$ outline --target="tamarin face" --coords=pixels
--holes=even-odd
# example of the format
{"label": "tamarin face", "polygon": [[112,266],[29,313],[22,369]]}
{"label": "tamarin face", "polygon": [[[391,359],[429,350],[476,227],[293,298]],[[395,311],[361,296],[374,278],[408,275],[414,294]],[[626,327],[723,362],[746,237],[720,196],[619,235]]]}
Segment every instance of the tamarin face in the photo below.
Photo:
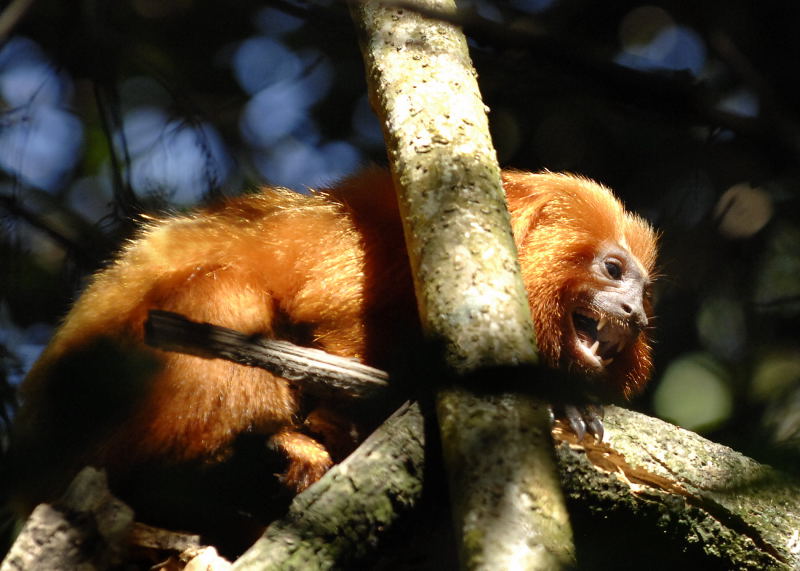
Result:
{"label": "tamarin face", "polygon": [[642,387],[649,376],[651,368],[650,347],[646,332],[651,316],[649,290],[656,253],[656,238],[652,229],[644,220],[626,211],[609,190],[589,180],[568,175],[507,172],[504,177],[523,277],[526,284],[540,352],[547,364],[597,381],[603,390],[630,396]]}
{"label": "tamarin face", "polygon": [[649,323],[649,274],[638,259],[620,245],[605,244],[600,247],[586,269],[586,277],[583,285],[576,288],[571,299],[566,300],[567,306],[562,327],[563,331],[563,355],[575,368],[588,375],[604,375],[617,358],[626,356],[635,349],[640,335]]}

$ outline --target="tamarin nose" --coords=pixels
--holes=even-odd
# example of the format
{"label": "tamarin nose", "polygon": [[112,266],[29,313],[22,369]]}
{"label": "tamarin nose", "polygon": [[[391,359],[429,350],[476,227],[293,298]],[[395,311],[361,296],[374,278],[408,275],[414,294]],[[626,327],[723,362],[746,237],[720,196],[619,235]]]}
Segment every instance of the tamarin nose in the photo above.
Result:
{"label": "tamarin nose", "polygon": [[641,302],[634,304],[623,302],[621,305],[621,309],[631,322],[635,326],[640,329],[644,329],[648,323],[647,315]]}

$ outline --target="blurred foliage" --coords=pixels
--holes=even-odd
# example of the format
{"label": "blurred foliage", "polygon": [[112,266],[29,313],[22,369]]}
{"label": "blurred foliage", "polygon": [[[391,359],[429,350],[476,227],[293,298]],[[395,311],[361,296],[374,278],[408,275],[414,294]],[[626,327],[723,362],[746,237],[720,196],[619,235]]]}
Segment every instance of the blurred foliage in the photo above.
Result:
{"label": "blurred foliage", "polygon": [[[656,321],[656,379],[633,406],[671,419],[756,456],[778,449],[794,462],[800,429],[800,213],[798,85],[791,70],[800,52],[800,4],[788,2],[594,2],[587,0],[474,0],[458,17],[469,37],[502,164],[528,170],[566,170],[587,175],[610,186],[661,230],[662,250]],[[40,0],[11,31],[0,30],[0,341],[5,376],[0,377],[0,395],[6,395],[41,347],[86,274],[100,266],[143,214],[178,208],[267,182],[299,189],[328,183],[370,162],[384,162],[379,127],[367,104],[360,54],[345,4],[328,1],[131,0],[114,2]]]}

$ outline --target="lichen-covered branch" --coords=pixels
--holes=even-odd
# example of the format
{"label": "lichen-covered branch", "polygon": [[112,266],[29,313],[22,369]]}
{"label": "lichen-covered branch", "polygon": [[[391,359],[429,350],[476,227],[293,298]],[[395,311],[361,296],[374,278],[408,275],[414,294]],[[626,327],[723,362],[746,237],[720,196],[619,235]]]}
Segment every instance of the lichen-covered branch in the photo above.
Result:
{"label": "lichen-covered branch", "polygon": [[[482,388],[492,387],[503,370],[536,363],[534,334],[525,291],[520,275],[496,157],[490,138],[485,106],[482,102],[462,31],[448,22],[423,17],[415,11],[370,0],[353,5],[353,15],[360,32],[371,100],[381,120],[401,210],[423,328],[428,338],[441,348],[448,375]],[[545,409],[516,394],[482,396],[463,388],[441,389],[437,407],[462,565],[468,569],[528,568],[557,569],[573,561],[572,535],[555,471]],[[419,6],[445,12],[456,9],[449,0],[425,0]]]}
{"label": "lichen-covered branch", "polygon": [[73,569],[91,571],[120,566],[127,547],[127,538],[133,523],[133,511],[109,492],[104,472],[86,467],[74,480],[62,498],[55,504],[40,504],[30,515],[13,546],[0,566],[1,571],[53,571]]}
{"label": "lichen-covered branch", "polygon": [[295,498],[286,517],[273,523],[264,534],[234,565],[235,570],[256,569],[296,570],[343,568],[374,548],[381,534],[406,510],[417,503],[422,491],[424,433],[422,416],[417,404],[408,404],[402,407],[377,430],[346,460],[332,469],[317,483]]}
{"label": "lichen-covered branch", "polygon": [[602,562],[593,561],[596,568],[641,568],[662,569],[687,568],[720,569],[796,569],[800,567],[800,487],[797,480],[698,435],[651,417],[610,406],[605,413],[606,444],[577,446],[568,442],[575,438],[567,431],[556,430],[565,440],[557,448],[562,475],[577,533],[582,536],[582,560],[599,558]]}
{"label": "lichen-covered branch", "polygon": [[[378,1],[356,4],[355,16],[361,28],[371,99],[383,122],[388,154],[397,188],[424,329],[429,336],[443,343],[448,365],[458,372],[472,372],[481,366],[536,362],[534,335],[524,286],[521,280],[497,160],[489,134],[487,117],[462,33],[450,24],[424,18],[404,9],[382,8]],[[430,2],[445,9],[449,2]]]}

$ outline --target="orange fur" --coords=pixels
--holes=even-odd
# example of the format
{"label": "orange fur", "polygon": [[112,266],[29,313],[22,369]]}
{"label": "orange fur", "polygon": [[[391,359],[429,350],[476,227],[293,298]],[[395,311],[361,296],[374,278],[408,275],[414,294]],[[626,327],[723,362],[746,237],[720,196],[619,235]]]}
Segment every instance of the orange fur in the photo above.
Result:
{"label": "orange fur", "polygon": [[[150,222],[109,267],[95,275],[21,388],[24,402],[17,422],[14,447],[29,456],[53,446],[52,435],[64,442],[66,459],[23,468],[18,500],[29,510],[32,503],[52,496],[84,462],[106,466],[121,488],[137,490],[131,474],[155,467],[194,466],[203,471],[230,459],[242,434],[266,438],[283,462],[264,470],[283,471],[282,481],[293,491],[304,489],[355,445],[348,422],[330,421],[342,414],[323,404],[309,405],[283,380],[259,369],[149,349],[142,345],[142,326],[149,308],[172,310],[193,319],[305,344],[384,368],[401,359],[405,342],[419,336],[413,292],[391,180],[385,172],[371,169],[327,192],[305,196],[277,188],[237,198],[198,213]],[[569,304],[592,282],[584,267],[600,244],[612,242],[628,249],[648,275],[656,257],[654,235],[645,222],[626,213],[609,192],[593,182],[565,175],[509,173],[504,175],[515,235],[541,351],[550,365],[568,367],[562,347]],[[602,375],[623,392],[632,393],[642,385],[650,370],[648,341],[641,334],[629,350]],[[109,355],[107,341],[125,357],[94,365],[97,356]],[[125,378],[123,395],[104,400],[120,376]],[[96,420],[90,410],[104,408]],[[114,368],[124,364],[124,375]]]}
{"label": "orange fur", "polygon": [[[551,367],[565,366],[562,352],[568,306],[592,279],[586,270],[586,263],[602,244],[618,244],[628,250],[642,267],[646,279],[652,274],[656,258],[656,236],[647,222],[635,215],[628,213],[608,189],[590,180],[569,175],[549,173],[534,174],[511,171],[504,173],[504,182],[512,218],[512,227],[518,246],[522,276],[526,286],[536,331],[539,350]],[[603,379],[628,398],[639,391],[651,373],[650,345],[646,336],[640,335],[630,349],[612,364]],[[644,298],[645,307],[648,317],[653,312],[648,300]]]}

